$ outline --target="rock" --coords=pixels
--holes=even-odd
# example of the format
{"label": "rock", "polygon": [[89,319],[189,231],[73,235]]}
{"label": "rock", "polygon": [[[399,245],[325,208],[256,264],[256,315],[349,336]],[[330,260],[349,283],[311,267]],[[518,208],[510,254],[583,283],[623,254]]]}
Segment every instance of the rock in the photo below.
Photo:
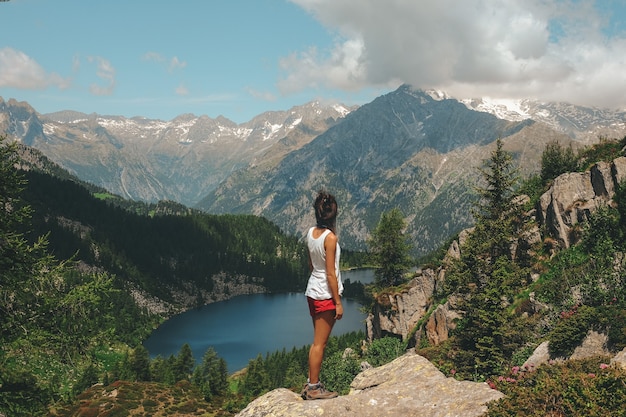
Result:
{"label": "rock", "polygon": [[[587,335],[581,344],[577,347],[569,358],[551,358],[549,351],[549,342],[545,341],[540,344],[522,366],[528,368],[537,367],[542,364],[549,363],[551,359],[558,361],[562,361],[567,359],[574,360],[578,360],[598,356],[608,356],[612,353],[607,349],[608,336],[591,330]],[[626,349],[616,356],[623,354],[626,360]]]}
{"label": "rock", "polygon": [[446,302],[445,304],[439,305],[431,315],[428,320],[425,327],[426,335],[428,342],[432,345],[437,345],[448,339],[449,333],[450,330],[456,328],[455,319],[462,317],[458,312],[450,308],[450,302]]}
{"label": "rock", "polygon": [[592,330],[590,330],[580,346],[576,348],[570,357],[571,360],[583,359],[595,356],[607,356],[611,354],[607,348],[608,338],[607,334],[602,334]]}
{"label": "rock", "polygon": [[396,293],[383,294],[379,296],[372,311],[366,319],[366,327],[368,340],[377,339],[389,334],[396,335],[405,340],[419,321],[428,311],[432,304],[432,297],[442,276],[432,269],[424,269],[419,275],[411,280],[403,291]]}
{"label": "rock", "polygon": [[610,163],[604,162],[598,162],[588,172],[578,173],[565,173],[556,178],[549,190],[544,193],[540,198],[537,209],[537,218],[541,225],[545,225],[548,233],[556,239],[561,247],[567,248],[577,241],[572,232],[577,224],[588,219],[589,215],[602,206],[613,204],[612,199],[619,184],[626,176],[626,157],[618,157]]}
{"label": "rock", "polygon": [[535,368],[542,364],[549,362],[550,358],[549,347],[549,341],[544,341],[536,348],[532,354],[524,363],[522,367],[526,369],[535,367]]}
{"label": "rock", "polygon": [[562,247],[568,248],[572,244],[570,233],[572,228],[577,224],[586,219],[585,213],[596,207],[595,194],[591,181],[590,174],[586,173],[565,173],[556,178],[549,190],[540,197],[538,214],[541,222],[545,225],[550,235],[554,236]]}
{"label": "rock", "polygon": [[427,417],[470,417],[483,415],[487,410],[487,403],[501,398],[505,395],[483,383],[458,380],[444,376],[434,365],[424,358],[414,353],[408,353],[388,364],[362,372],[352,381],[350,394],[327,400],[304,401],[295,393],[286,389],[276,389],[252,402],[236,417],[307,417],[311,416],[372,417],[386,416],[391,417],[422,416]]}
{"label": "rock", "polygon": [[626,348],[624,348],[624,349],[611,359],[610,365],[626,370]]}

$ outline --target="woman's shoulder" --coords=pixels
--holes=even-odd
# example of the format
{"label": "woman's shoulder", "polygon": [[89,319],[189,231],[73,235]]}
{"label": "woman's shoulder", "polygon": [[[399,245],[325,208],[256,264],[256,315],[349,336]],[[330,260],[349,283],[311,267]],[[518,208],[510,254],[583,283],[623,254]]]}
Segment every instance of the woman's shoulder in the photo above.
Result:
{"label": "woman's shoulder", "polygon": [[324,232],[325,234],[325,241],[327,241],[329,243],[334,244],[338,242],[338,238],[337,236],[332,230],[328,229]]}

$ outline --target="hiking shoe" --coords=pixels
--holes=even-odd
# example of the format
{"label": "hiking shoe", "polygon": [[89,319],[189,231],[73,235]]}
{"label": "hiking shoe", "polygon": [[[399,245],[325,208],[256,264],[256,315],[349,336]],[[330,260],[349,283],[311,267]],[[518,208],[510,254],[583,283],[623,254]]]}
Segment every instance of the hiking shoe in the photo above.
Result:
{"label": "hiking shoe", "polygon": [[307,384],[304,388],[301,395],[304,400],[327,399],[338,397],[338,393],[333,391],[328,391],[320,381],[318,384],[312,385]]}

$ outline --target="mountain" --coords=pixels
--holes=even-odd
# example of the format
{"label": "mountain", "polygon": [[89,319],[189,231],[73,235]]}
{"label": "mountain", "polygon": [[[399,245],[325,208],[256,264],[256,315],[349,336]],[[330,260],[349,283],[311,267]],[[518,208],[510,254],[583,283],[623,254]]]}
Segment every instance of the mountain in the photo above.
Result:
{"label": "mountain", "polygon": [[530,119],[546,124],[556,131],[564,133],[580,142],[587,143],[595,142],[598,138],[605,137],[613,138],[623,136],[626,129],[626,111],[620,110],[593,108],[578,106],[567,103],[543,102],[525,99],[521,100],[492,100],[488,98],[460,100],[469,108],[493,114],[505,120],[518,121]]}
{"label": "mountain", "polygon": [[405,214],[409,233],[416,243],[415,255],[422,255],[433,250],[455,233],[471,224],[470,207],[474,198],[473,187],[480,176],[477,167],[488,158],[496,138],[503,138],[506,150],[513,153],[522,176],[538,171],[542,152],[548,142],[557,140],[563,145],[583,146],[597,141],[599,137],[622,137],[626,129],[626,112],[528,100],[455,99],[442,92],[415,90],[405,85],[358,108],[313,102],[284,111],[264,113],[243,124],[237,124],[223,117],[213,119],[206,116],[182,115],[170,121],[91,114],[69,111],[40,115],[26,103],[0,100],[0,131],[40,150],[50,158],[80,178],[126,198],[149,202],[171,200],[214,213],[244,213],[265,216],[288,233],[300,235],[312,221],[311,200],[318,188],[324,187],[337,194],[343,209],[339,220],[342,244],[351,249],[364,249],[369,230],[376,225],[383,211],[397,206]]}
{"label": "mountain", "polygon": [[288,151],[293,144],[306,143],[345,116],[351,109],[338,105],[324,105],[319,102],[313,102],[284,111],[266,112],[243,124],[237,124],[221,116],[215,119],[189,114],[181,115],[170,121],[153,120],[139,117],[129,119],[118,116],[106,116],[69,111],[40,115],[29,104],[11,99],[6,102],[0,97],[0,131],[24,144],[37,148],[52,160],[82,179],[105,188],[125,198],[150,202],[168,199],[192,206],[213,189],[232,172],[248,165],[278,141],[286,141],[283,147]]}
{"label": "mountain", "polygon": [[397,206],[405,214],[408,225],[407,232],[415,243],[416,254],[423,255],[437,248],[452,235],[471,224],[470,208],[474,197],[473,188],[480,175],[476,168],[488,157],[497,138],[503,138],[506,150],[514,153],[521,175],[538,171],[542,151],[547,141],[558,140],[563,144],[573,143],[570,137],[534,120],[507,121],[485,112],[474,111],[459,101],[403,86],[395,91],[380,97],[350,113],[342,122],[332,127],[309,143],[290,153],[276,165],[251,166],[232,175],[197,205],[208,212],[252,213],[269,218],[286,231],[300,232],[313,222],[311,202],[318,188],[327,188],[337,195],[341,205],[338,223],[342,241],[352,248],[364,249],[369,230],[375,226],[384,211]]}

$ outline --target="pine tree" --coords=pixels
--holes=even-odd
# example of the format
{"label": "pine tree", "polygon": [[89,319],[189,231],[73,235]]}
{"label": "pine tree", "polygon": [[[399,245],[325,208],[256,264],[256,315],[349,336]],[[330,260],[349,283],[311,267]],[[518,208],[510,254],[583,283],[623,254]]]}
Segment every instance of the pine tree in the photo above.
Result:
{"label": "pine tree", "polygon": [[375,270],[375,279],[377,284],[384,287],[398,285],[404,281],[406,273],[412,265],[412,261],[409,255],[411,248],[407,235],[404,233],[406,226],[402,213],[399,209],[395,208],[387,212],[383,213],[377,226],[373,231],[368,243],[372,255],[373,261],[380,267]]}
{"label": "pine tree", "polygon": [[474,256],[480,256],[489,264],[493,264],[501,256],[511,257],[511,245],[520,216],[519,207],[513,202],[514,188],[518,181],[517,172],[512,165],[512,155],[504,150],[502,139],[497,139],[496,148],[492,153],[490,159],[485,162],[485,166],[479,169],[484,181],[484,186],[476,189],[480,199],[475,205],[472,212],[476,222],[476,228],[472,235],[472,245],[467,245],[474,249]]}
{"label": "pine tree", "polygon": [[21,198],[21,194],[26,184],[22,174],[14,167],[19,160],[16,143],[6,143],[6,138],[0,135],[0,301],[1,333],[4,337],[12,333],[12,320],[16,315],[24,314],[22,303],[27,304],[23,293],[19,297],[15,294],[30,276],[30,272],[36,263],[36,258],[31,254],[32,250],[23,235],[19,230],[27,221],[30,217],[30,209]]}
{"label": "pine tree", "polygon": [[202,363],[195,368],[192,378],[192,383],[200,388],[205,400],[210,401],[213,396],[218,395],[226,391],[228,384],[228,379],[227,368],[225,360],[219,357],[213,347],[209,347],[203,356]]}
{"label": "pine tree", "polygon": [[546,144],[546,147],[542,154],[541,163],[541,179],[545,182],[551,180],[564,173],[577,171],[578,167],[578,160],[575,155],[571,145],[567,148],[563,148],[558,141],[553,141]]}
{"label": "pine tree", "polygon": [[133,376],[135,381],[150,381],[151,379],[149,351],[141,344],[134,348],[129,357],[129,365],[131,373]]}
{"label": "pine tree", "polygon": [[265,367],[262,356],[259,354],[256,358],[249,361],[246,373],[242,381],[242,385],[240,387],[240,393],[253,397],[257,397],[268,391],[271,387],[269,374]]}
{"label": "pine tree", "polygon": [[504,150],[502,141],[498,140],[489,160],[481,170],[484,181],[484,188],[477,189],[481,199],[476,205],[474,211],[476,222],[475,228],[463,247],[461,260],[454,268],[456,276],[453,280],[461,285],[458,289],[467,295],[462,308],[465,312],[457,340],[462,349],[472,352],[469,358],[475,377],[497,373],[504,362],[506,355],[503,331],[507,321],[506,306],[515,289],[519,287],[524,273],[512,260],[511,245],[517,236],[520,216],[518,206],[513,202],[514,188],[517,181],[516,173],[512,166],[512,156]]}
{"label": "pine tree", "polygon": [[191,377],[195,362],[192,351],[189,344],[185,343],[181,348],[174,362],[173,372],[176,382],[183,380],[187,380]]}

